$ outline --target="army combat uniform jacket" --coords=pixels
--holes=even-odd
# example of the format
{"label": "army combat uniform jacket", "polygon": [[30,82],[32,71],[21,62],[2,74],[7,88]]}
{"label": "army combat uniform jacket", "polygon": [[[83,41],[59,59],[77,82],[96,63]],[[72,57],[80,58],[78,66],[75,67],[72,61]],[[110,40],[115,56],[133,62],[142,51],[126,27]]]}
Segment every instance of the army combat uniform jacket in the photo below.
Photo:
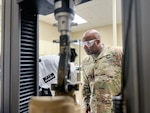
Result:
{"label": "army combat uniform jacket", "polygon": [[89,104],[91,109],[91,113],[112,113],[112,109],[113,105],[112,101],[112,97],[119,94],[121,90],[121,69],[122,49],[118,48],[112,48],[104,45],[102,51],[98,57],[93,57],[92,55],[88,55],[83,61],[82,65],[83,77],[83,81],[84,81],[82,93],[83,94],[84,102],[85,104]]}

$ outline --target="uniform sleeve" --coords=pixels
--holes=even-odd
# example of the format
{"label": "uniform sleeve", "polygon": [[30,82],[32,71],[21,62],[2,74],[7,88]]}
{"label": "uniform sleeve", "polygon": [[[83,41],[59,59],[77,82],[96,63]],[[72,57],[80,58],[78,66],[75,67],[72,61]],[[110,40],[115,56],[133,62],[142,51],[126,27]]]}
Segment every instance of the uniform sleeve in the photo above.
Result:
{"label": "uniform sleeve", "polygon": [[[116,79],[116,83],[118,83],[118,85],[117,85],[119,89],[119,92],[117,92],[113,95],[119,95],[117,94],[121,93],[121,88],[122,82],[121,84],[122,80],[121,82],[122,72],[122,54],[123,56],[122,48],[117,48],[116,51],[116,62],[117,60],[116,65],[118,68],[118,70],[116,72],[116,76],[113,78]],[[114,83],[114,85],[115,85],[115,84]]]}
{"label": "uniform sleeve", "polygon": [[90,100],[90,98],[91,92],[88,78],[88,74],[87,76],[85,72],[87,71],[84,69],[84,63],[82,63],[83,65],[82,64],[82,69],[83,83],[82,92],[83,100],[85,105],[88,104],[89,104]]}
{"label": "uniform sleeve", "polygon": [[114,53],[113,53],[115,57],[114,59],[115,59],[113,63],[114,63],[110,70],[110,74],[112,78],[109,78],[107,82],[104,82],[103,87],[104,85],[105,89],[108,89],[105,91],[109,91],[112,95],[118,95],[121,91],[121,78],[122,70],[121,72],[122,68],[122,49],[118,48],[120,49],[116,48],[118,49],[115,49]]}

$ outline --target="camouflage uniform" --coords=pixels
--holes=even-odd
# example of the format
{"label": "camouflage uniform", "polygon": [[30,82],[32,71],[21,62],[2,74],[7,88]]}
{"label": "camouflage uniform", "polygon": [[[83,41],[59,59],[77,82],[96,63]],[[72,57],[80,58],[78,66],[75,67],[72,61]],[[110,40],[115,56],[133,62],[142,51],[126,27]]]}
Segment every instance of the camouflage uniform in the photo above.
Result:
{"label": "camouflage uniform", "polygon": [[84,59],[82,64],[83,78],[84,82],[82,94],[83,94],[84,101],[85,103],[90,105],[91,111],[91,113],[112,113],[112,109],[113,105],[112,101],[112,97],[119,94],[121,90],[121,68],[122,50],[119,48],[112,48],[104,45],[101,53],[98,57],[94,58],[93,55],[89,55]]}

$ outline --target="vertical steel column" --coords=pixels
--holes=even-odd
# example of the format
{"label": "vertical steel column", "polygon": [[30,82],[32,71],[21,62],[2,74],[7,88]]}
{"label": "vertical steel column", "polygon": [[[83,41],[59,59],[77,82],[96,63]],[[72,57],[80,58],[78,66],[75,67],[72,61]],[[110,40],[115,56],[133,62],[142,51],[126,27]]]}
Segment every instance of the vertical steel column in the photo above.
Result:
{"label": "vertical steel column", "polygon": [[2,89],[1,98],[4,100],[1,100],[2,106],[1,112],[4,113],[21,113],[28,112],[28,103],[31,97],[37,95],[38,83],[37,74],[38,76],[38,49],[37,42],[38,44],[37,25],[37,17],[36,13],[32,12],[35,11],[33,6],[33,9],[29,11],[29,9],[30,3],[28,6],[26,3],[26,7],[22,7],[17,4],[17,0],[3,0],[3,4],[2,29],[2,43],[3,41],[2,58],[3,62],[2,67]]}

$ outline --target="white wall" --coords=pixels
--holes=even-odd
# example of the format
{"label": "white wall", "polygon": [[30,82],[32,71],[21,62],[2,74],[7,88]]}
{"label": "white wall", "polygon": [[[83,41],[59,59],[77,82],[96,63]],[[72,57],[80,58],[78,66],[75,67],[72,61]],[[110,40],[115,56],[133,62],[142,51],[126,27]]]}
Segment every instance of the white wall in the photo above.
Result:
{"label": "white wall", "polygon": [[[57,54],[58,56],[59,50],[59,44],[55,43],[53,43],[53,40],[59,40],[60,33],[58,31],[57,27],[54,27],[49,24],[40,21],[39,24],[39,53],[40,55],[53,54]],[[101,27],[93,28],[99,31],[101,35],[102,39],[102,43],[109,45],[113,45],[113,36],[112,38],[113,34],[112,25],[109,25]],[[71,32],[70,35],[70,40],[75,39],[77,40],[81,40],[82,34],[86,31],[81,31],[79,32]],[[117,29],[118,30],[117,35],[118,39],[117,40],[118,45],[116,46],[122,46],[122,27],[123,26],[119,25],[118,24]],[[82,47],[77,46],[79,45],[71,44],[71,47],[75,48],[77,53],[78,53],[78,56],[79,56],[80,54],[81,59],[82,61],[82,59],[85,55],[85,53]],[[76,64],[79,64],[79,57],[78,58],[77,56],[76,60]],[[81,53],[79,53],[79,48],[81,49]]]}
{"label": "white wall", "polygon": [[53,40],[59,40],[59,35],[58,31],[56,27],[52,26],[51,25],[41,21],[39,23],[39,55],[55,54],[57,54],[58,56],[59,50],[59,44],[55,43],[53,43]]}

